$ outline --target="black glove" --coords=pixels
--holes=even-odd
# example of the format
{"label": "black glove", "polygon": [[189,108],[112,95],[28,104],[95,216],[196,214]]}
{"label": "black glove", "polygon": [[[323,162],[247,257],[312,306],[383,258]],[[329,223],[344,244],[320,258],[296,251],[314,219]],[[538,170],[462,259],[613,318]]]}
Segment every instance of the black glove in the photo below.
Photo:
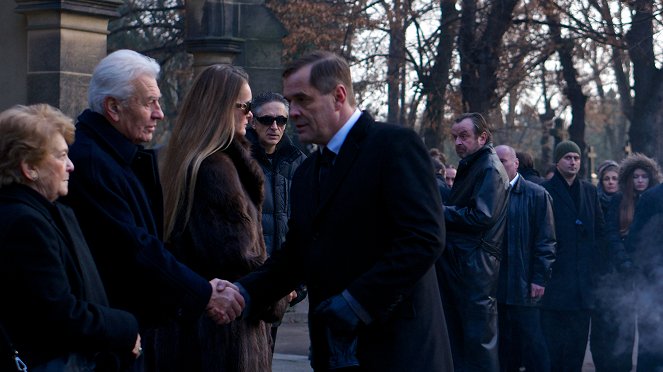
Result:
{"label": "black glove", "polygon": [[359,366],[359,362],[357,358],[357,330],[361,322],[348,303],[341,295],[336,295],[324,301],[316,308],[315,313],[324,324],[326,340],[329,350],[329,356],[328,367],[330,370],[342,368],[355,367]]}

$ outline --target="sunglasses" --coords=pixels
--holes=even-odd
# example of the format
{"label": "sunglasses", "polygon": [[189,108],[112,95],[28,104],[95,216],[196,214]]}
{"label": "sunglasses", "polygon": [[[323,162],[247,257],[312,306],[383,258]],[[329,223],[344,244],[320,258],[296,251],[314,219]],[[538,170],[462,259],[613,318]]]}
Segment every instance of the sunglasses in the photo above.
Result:
{"label": "sunglasses", "polygon": [[288,118],[284,116],[262,116],[254,118],[259,122],[259,123],[265,126],[271,126],[275,121],[277,125],[277,126],[281,127],[285,126],[288,120]]}
{"label": "sunglasses", "polygon": [[243,115],[248,115],[248,114],[251,110],[251,101],[249,101],[245,103],[235,103],[235,107],[241,110],[245,114]]}

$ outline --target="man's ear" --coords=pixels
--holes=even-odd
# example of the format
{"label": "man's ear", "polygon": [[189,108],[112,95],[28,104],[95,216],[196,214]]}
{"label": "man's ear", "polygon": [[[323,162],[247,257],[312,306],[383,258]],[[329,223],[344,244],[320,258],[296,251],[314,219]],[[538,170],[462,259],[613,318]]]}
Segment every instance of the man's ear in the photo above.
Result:
{"label": "man's ear", "polygon": [[347,91],[345,86],[341,84],[337,84],[333,91],[333,95],[336,106],[339,108],[346,102],[347,98]]}
{"label": "man's ear", "polygon": [[488,136],[488,134],[484,131],[479,135],[478,140],[479,142],[482,146],[486,144]]}
{"label": "man's ear", "polygon": [[113,122],[119,121],[119,111],[120,101],[113,97],[106,97],[103,102],[103,107],[107,117]]}

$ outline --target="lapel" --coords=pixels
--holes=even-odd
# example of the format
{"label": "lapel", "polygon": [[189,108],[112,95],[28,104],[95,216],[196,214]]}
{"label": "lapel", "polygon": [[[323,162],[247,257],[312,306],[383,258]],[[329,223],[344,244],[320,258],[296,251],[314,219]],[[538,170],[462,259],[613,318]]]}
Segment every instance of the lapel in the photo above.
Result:
{"label": "lapel", "polygon": [[[324,185],[319,185],[317,172],[314,172],[314,183],[319,194],[319,201],[315,214],[316,216],[323,212],[343,182],[360,152],[362,143],[371,125],[374,121],[370,115],[364,112],[350,131],[347,136],[339,152],[336,157],[334,164]],[[319,164],[320,153],[316,152],[315,164]]]}

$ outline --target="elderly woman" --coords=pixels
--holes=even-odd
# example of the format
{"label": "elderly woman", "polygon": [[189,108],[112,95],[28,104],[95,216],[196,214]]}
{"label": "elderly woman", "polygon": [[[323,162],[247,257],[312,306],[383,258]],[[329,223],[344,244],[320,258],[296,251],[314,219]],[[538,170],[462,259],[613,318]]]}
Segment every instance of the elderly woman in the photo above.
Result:
{"label": "elderly woman", "polygon": [[[221,277],[233,281],[253,271],[263,263],[267,256],[261,225],[264,178],[259,165],[251,158],[250,143],[245,139],[246,127],[252,117],[251,108],[252,95],[246,72],[239,67],[228,65],[214,65],[205,69],[195,80],[183,103],[169,142],[163,162],[162,177],[164,188],[165,235],[177,259],[207,278]],[[161,333],[159,370],[181,371],[186,370],[224,372],[271,371],[271,338],[269,332],[269,323],[280,320],[287,305],[284,298],[269,312],[255,318],[247,317],[224,326],[217,326],[204,316],[195,324],[182,324],[176,334]]]}
{"label": "elderly woman", "polygon": [[[73,142],[75,129],[70,118],[48,105],[41,104],[30,106],[16,106],[0,113],[0,291],[4,299],[0,311],[0,325],[31,371],[65,371],[118,370],[141,354],[137,320],[129,313],[108,307],[105,292],[94,263],[72,211],[55,200],[67,194],[69,173],[75,169],[68,156],[68,145]],[[5,370],[11,360],[5,357],[0,363],[0,369]]]}

